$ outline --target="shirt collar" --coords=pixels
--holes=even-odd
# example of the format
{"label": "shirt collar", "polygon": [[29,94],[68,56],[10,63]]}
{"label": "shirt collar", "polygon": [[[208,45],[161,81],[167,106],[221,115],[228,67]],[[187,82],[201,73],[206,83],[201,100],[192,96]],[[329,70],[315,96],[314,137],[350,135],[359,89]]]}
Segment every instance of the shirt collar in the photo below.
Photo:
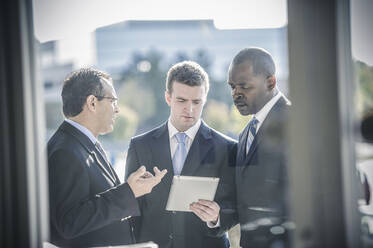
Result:
{"label": "shirt collar", "polygon": [[[199,119],[194,125],[184,132],[191,140],[194,140],[194,138],[199,129],[199,128],[201,124],[201,119]],[[179,132],[174,126],[169,119],[168,122],[168,126],[169,136],[170,140],[175,134]]]}
{"label": "shirt collar", "polygon": [[269,100],[257,113],[253,115],[253,119],[254,117],[258,120],[258,124],[256,129],[258,132],[258,130],[263,122],[267,116],[269,112],[276,103],[283,95],[279,90],[278,93]]}
{"label": "shirt collar", "polygon": [[74,121],[69,119],[65,119],[66,123],[67,122],[76,128],[84,134],[90,139],[93,144],[96,144],[97,140],[90,130],[85,127],[82,125]]}

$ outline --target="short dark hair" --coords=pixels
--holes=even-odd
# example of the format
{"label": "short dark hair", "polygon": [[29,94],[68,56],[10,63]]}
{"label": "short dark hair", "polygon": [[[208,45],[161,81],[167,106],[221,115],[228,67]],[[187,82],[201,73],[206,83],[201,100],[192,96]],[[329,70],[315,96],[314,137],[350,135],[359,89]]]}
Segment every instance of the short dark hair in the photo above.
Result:
{"label": "short dark hair", "polygon": [[[112,81],[110,76],[106,73],[102,71],[92,68],[83,68],[69,74],[66,78],[63,83],[63,88],[61,93],[63,105],[63,112],[66,118],[73,117],[77,115],[82,112],[84,104],[88,96],[92,95],[97,96],[104,96],[105,92],[101,81],[103,78]],[[98,98],[98,100],[102,100],[102,98]]]}
{"label": "short dark hair", "polygon": [[256,75],[264,75],[265,77],[274,76],[276,71],[275,64],[273,59],[269,52],[261,48],[255,47],[251,47],[243,49],[233,58],[232,65],[237,65],[248,62],[252,67],[253,73]]}
{"label": "short dark hair", "polygon": [[190,86],[204,86],[206,94],[208,93],[209,89],[209,79],[208,75],[202,67],[198,63],[191,61],[183,61],[172,66],[169,70],[167,74],[166,85],[166,89],[169,94],[172,94],[173,84],[176,81],[183,84]]}

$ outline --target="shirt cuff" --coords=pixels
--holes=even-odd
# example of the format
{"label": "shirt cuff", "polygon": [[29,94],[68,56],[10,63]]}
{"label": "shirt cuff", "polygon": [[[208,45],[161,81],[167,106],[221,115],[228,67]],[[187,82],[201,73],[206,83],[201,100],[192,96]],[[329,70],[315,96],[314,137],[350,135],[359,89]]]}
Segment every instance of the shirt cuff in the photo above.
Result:
{"label": "shirt cuff", "polygon": [[215,228],[220,227],[220,215],[216,224],[215,224],[212,222],[207,222],[207,226],[210,228]]}

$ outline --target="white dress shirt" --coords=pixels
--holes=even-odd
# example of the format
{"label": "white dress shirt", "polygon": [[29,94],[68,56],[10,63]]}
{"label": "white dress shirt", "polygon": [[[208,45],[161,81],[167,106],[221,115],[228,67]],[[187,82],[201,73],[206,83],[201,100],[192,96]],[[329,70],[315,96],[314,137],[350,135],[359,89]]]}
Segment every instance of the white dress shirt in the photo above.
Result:
{"label": "white dress shirt", "polygon": [[[189,151],[194,139],[196,134],[198,131],[201,124],[201,119],[199,119],[194,125],[184,132],[185,133],[187,137],[185,142],[187,153],[187,155]],[[175,134],[179,132],[173,125],[169,119],[168,121],[168,125],[169,137],[170,145],[171,157],[172,159],[176,151],[178,145],[177,140]]]}
{"label": "white dress shirt", "polygon": [[[273,107],[277,102],[283,95],[279,90],[278,93],[274,96],[255,114],[251,117],[253,118],[255,117],[258,121],[257,127],[256,129],[256,133],[258,133],[258,131],[268,114]],[[215,225],[211,222],[207,222],[207,226],[210,228],[213,228],[220,227],[220,217],[219,217],[217,222]]]}
{"label": "white dress shirt", "polygon": [[268,114],[273,107],[277,102],[283,95],[280,91],[270,99],[257,113],[252,116],[253,119],[255,117],[258,121],[256,132],[257,133]]}

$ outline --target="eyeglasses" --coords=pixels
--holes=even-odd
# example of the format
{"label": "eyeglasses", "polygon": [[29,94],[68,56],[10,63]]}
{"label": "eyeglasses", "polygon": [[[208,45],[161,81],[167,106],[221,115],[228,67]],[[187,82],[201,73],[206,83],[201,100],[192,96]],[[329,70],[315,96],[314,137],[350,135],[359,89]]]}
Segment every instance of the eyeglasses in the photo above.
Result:
{"label": "eyeglasses", "polygon": [[107,99],[111,100],[112,103],[117,104],[118,100],[119,99],[115,97],[101,96],[94,96],[98,98],[98,100]]}

